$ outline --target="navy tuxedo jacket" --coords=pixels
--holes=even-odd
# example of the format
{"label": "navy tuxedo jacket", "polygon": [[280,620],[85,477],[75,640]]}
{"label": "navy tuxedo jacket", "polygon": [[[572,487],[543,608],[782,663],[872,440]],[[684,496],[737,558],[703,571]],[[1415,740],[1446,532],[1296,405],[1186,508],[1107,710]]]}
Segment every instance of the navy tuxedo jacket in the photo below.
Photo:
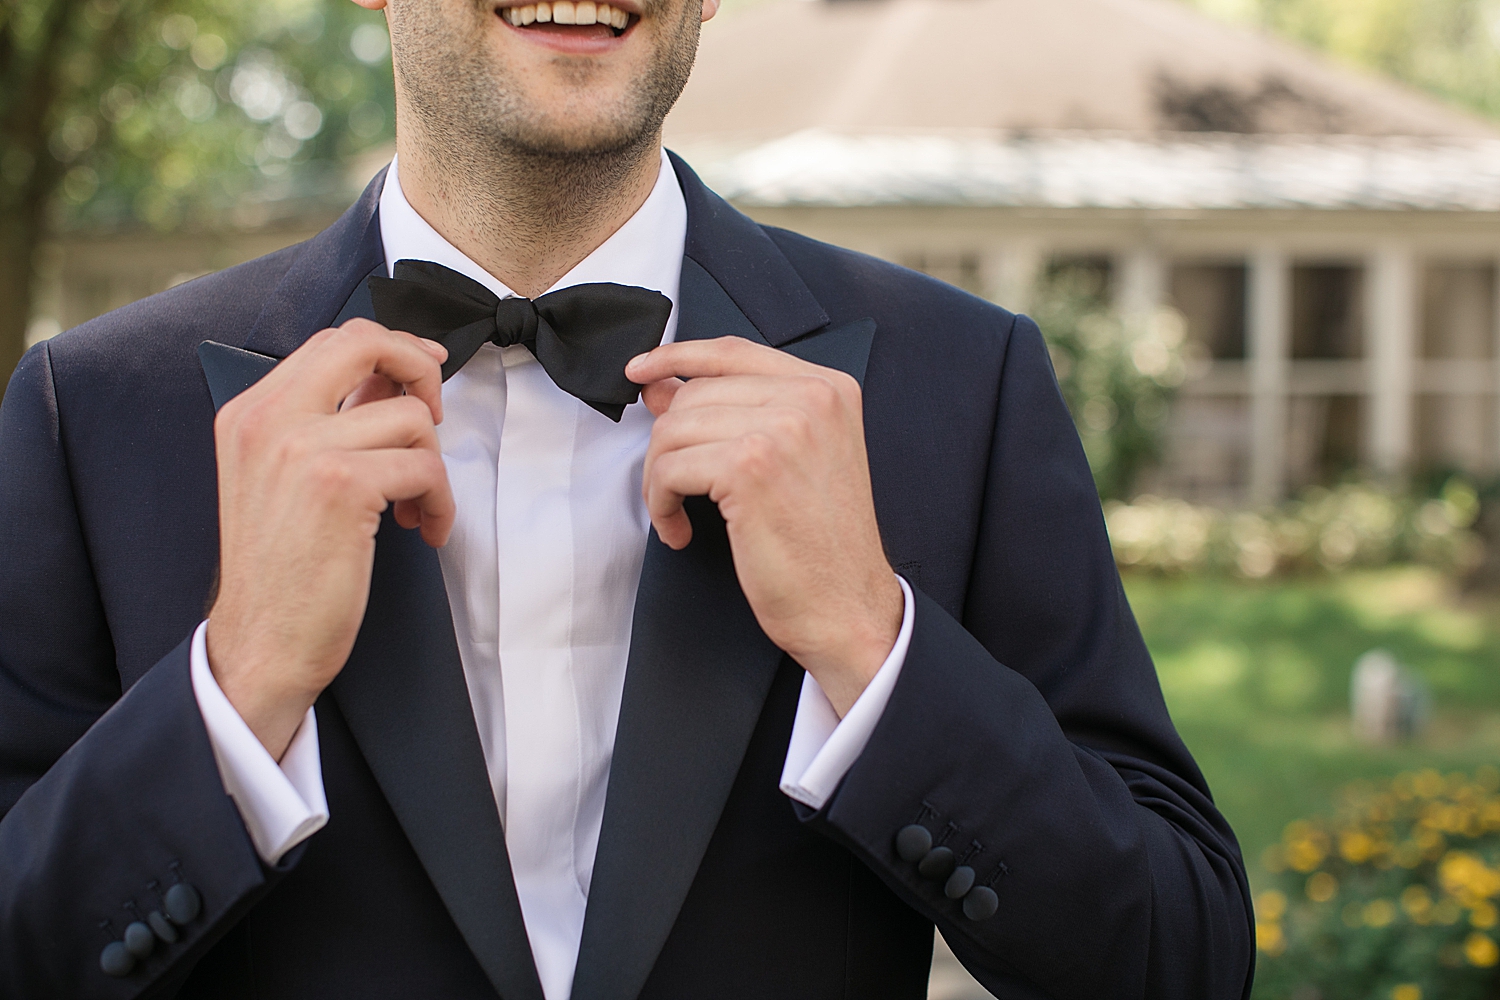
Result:
{"label": "navy tuxedo jacket", "polygon": [[[934,923],[975,976],[1000,998],[1234,998],[1247,994],[1253,955],[1250,904],[1238,846],[1174,729],[1114,567],[1094,485],[1034,323],[910,271],[751,222],[675,161],[689,207],[678,337],[747,336],[861,377],[874,500],[888,556],[916,591],[915,630],[901,678],[869,743],[825,808],[811,812],[777,790],[802,673],[760,630],[736,582],[722,520],[707,500],[689,502],[695,540],[677,553],[651,538],[643,569],[610,783],[573,993],[575,1000],[825,1000],[924,997]],[[362,279],[384,266],[376,216],[380,177],[346,215],[315,239],[140,301],[31,349],[14,374],[0,415],[0,998],[541,998],[461,669],[436,553],[388,518],[379,534],[369,609],[348,665],[316,704],[330,822],[273,868],[261,863],[221,782],[190,684],[188,639],[203,614],[217,564],[214,406],[241,375],[197,353],[207,339],[282,357],[318,329],[367,309]],[[977,922],[894,849],[897,831],[920,822],[999,895],[998,913]],[[122,978],[101,972],[100,952],[180,881],[198,889],[202,911]]]}

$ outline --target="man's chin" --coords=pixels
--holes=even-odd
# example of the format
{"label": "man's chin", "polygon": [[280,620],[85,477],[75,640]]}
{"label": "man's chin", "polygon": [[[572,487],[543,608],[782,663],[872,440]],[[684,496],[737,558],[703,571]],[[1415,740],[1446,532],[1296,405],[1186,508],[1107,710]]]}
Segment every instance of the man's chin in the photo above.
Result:
{"label": "man's chin", "polygon": [[635,122],[625,123],[612,120],[579,121],[575,118],[565,115],[546,121],[533,121],[510,136],[507,144],[516,150],[533,156],[563,159],[584,159],[606,157],[638,151],[645,145],[654,142],[660,131]]}

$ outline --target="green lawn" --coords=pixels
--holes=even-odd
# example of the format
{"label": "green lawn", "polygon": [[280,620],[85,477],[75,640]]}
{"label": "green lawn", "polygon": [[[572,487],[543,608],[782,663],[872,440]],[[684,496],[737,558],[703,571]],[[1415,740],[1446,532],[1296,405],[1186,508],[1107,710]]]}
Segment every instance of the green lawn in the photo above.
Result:
{"label": "green lawn", "polygon": [[[1301,580],[1260,582],[1208,578],[1169,579],[1130,574],[1125,585],[1156,664],[1176,724],[1204,770],[1217,801],[1239,834],[1253,881],[1260,879],[1260,855],[1291,819],[1326,810],[1332,792],[1353,779],[1386,777],[1413,767],[1468,770],[1500,760],[1500,598],[1461,596],[1441,575],[1416,567]],[[1359,655],[1377,646],[1389,650],[1427,681],[1435,706],[1427,732],[1409,745],[1378,749],[1362,745],[1351,736],[1347,709],[1350,671]]]}

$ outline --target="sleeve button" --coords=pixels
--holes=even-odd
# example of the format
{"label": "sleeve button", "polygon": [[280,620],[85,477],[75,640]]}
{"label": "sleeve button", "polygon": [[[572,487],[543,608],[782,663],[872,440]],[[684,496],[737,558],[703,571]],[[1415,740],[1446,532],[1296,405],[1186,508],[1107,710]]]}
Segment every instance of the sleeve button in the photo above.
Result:
{"label": "sleeve button", "polygon": [[947,880],[944,887],[944,893],[949,899],[956,900],[962,899],[971,889],[975,880],[975,870],[965,864],[955,868]]}
{"label": "sleeve button", "polygon": [[105,974],[117,978],[127,976],[133,970],[136,960],[123,942],[115,941],[105,946],[100,956],[100,968]]}
{"label": "sleeve button", "polygon": [[155,910],[146,918],[150,928],[163,943],[168,944],[176,943],[179,937],[176,929],[160,910]]}
{"label": "sleeve button", "polygon": [[955,868],[955,859],[953,851],[948,847],[939,846],[930,850],[920,862],[918,868],[919,873],[926,878],[938,881],[946,880]]}
{"label": "sleeve button", "polygon": [[919,824],[911,824],[900,830],[896,838],[896,848],[898,855],[902,860],[912,863],[920,861],[932,847],[932,837],[927,828]]}
{"label": "sleeve button", "polygon": [[998,897],[994,890],[986,886],[979,886],[970,890],[968,894],[964,897],[963,908],[964,915],[969,919],[975,921],[983,921],[993,916],[998,911]]}
{"label": "sleeve button", "polygon": [[146,959],[154,949],[155,943],[155,937],[147,924],[138,920],[130,923],[126,928],[124,934],[124,944],[127,950],[138,959]]}
{"label": "sleeve button", "polygon": [[194,887],[185,882],[175,884],[168,889],[164,898],[166,914],[173,922],[180,926],[190,922],[198,916],[201,910],[201,897]]}

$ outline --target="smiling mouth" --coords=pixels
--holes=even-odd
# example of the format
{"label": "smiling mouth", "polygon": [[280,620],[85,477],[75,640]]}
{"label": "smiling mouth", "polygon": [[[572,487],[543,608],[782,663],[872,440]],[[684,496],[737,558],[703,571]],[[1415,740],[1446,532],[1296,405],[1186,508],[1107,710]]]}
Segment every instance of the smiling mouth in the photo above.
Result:
{"label": "smiling mouth", "polygon": [[597,3],[593,0],[543,0],[537,3],[501,8],[496,13],[516,28],[584,35],[595,35],[621,37],[640,17],[606,3]]}

